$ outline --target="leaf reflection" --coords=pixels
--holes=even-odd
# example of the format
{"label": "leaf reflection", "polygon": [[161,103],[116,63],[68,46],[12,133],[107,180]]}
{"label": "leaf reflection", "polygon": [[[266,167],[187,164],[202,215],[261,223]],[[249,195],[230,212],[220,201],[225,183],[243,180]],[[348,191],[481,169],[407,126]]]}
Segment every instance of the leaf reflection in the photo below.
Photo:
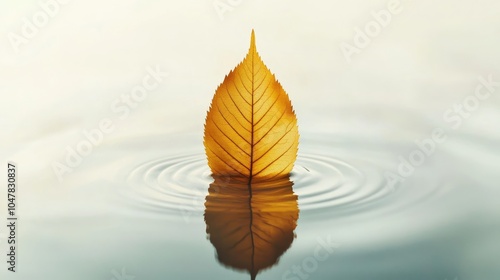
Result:
{"label": "leaf reflection", "polygon": [[270,267],[277,263],[278,259],[291,245],[295,236],[293,231],[296,227],[299,212],[297,198],[292,189],[293,184],[288,177],[270,182],[264,182],[248,183],[248,178],[222,177],[214,177],[214,182],[210,184],[209,191],[205,204],[205,214],[206,230],[210,240],[216,250],[218,260],[224,265],[235,269],[248,271],[252,280],[262,270]]}

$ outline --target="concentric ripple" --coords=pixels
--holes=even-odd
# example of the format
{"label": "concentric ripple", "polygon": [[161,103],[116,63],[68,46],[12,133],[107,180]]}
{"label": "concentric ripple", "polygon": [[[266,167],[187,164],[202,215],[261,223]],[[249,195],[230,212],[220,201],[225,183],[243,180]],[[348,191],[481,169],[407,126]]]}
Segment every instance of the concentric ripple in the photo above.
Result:
{"label": "concentric ripple", "polygon": [[[395,211],[400,208],[404,208],[426,200],[446,190],[433,176],[431,180],[426,180],[426,167],[421,167],[412,178],[408,178],[396,188],[388,186],[385,176],[386,171],[394,169],[396,163],[389,161],[385,153],[371,153],[368,158],[366,152],[356,153],[351,150],[349,154],[342,154],[340,150],[336,152],[336,156],[309,152],[306,145],[303,153],[299,154],[291,178],[294,184],[293,189],[298,196],[299,206],[302,215],[311,215],[335,217],[349,216],[358,213],[375,213],[382,210],[389,211]],[[149,212],[153,211],[163,215],[167,214],[188,221],[192,218],[201,216],[204,210],[204,204],[209,184],[213,182],[204,154],[191,154],[172,157],[161,158],[141,164],[131,171],[127,179],[128,188],[124,190],[127,203]],[[312,150],[316,151],[322,148],[315,145]]]}
{"label": "concentric ripple", "polygon": [[127,179],[129,188],[128,199],[136,200],[138,206],[145,209],[158,211],[162,213],[180,214],[187,220],[192,214],[204,211],[204,201],[207,194],[208,186],[212,179],[210,174],[210,170],[206,167],[205,156],[200,154],[159,159],[139,165],[131,172]]}

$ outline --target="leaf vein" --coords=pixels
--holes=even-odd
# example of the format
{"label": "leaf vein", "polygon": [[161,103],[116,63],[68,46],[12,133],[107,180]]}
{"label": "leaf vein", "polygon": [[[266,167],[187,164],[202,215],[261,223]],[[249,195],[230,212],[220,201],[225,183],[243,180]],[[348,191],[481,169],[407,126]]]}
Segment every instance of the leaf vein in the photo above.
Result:
{"label": "leaf vein", "polygon": [[[243,167],[248,170],[250,169],[238,160],[233,154],[228,152],[215,138],[212,134],[209,134],[209,135],[216,144],[228,155],[237,162]],[[230,165],[222,159],[221,159],[226,165]]]}
{"label": "leaf vein", "polygon": [[255,176],[259,174],[268,168],[284,155],[286,153],[287,153],[292,146],[295,145],[295,141],[293,141],[291,145],[279,156],[266,166],[258,172],[255,174],[253,175]]}
{"label": "leaf vein", "polygon": [[[231,142],[240,150],[244,153],[249,156],[249,154],[242,148],[231,138],[220,128],[216,122],[213,122],[217,129]],[[244,138],[243,140],[248,143]],[[241,135],[240,136],[241,138]]]}
{"label": "leaf vein", "polygon": [[243,176],[245,176],[247,175],[243,173],[232,166],[226,163],[224,159],[223,159],[209,147],[207,145],[207,149],[214,155],[222,162],[227,166],[229,167],[238,173]]}
{"label": "leaf vein", "polygon": [[[242,139],[248,143],[248,142],[239,132],[239,131],[234,128],[234,127],[228,120],[220,109],[219,105],[217,103],[216,105],[217,109],[219,113],[227,124],[230,126],[232,130],[236,132]],[[244,128],[238,120],[231,112],[226,106],[226,110],[228,110],[233,117],[235,117],[236,120],[238,124]],[[215,120],[212,119],[211,121],[215,124]],[[223,102],[224,106],[226,105]],[[246,131],[250,132],[249,130]]]}
{"label": "leaf vein", "polygon": [[[262,157],[269,153],[269,151],[270,151],[286,136],[294,127],[293,123],[290,123],[288,126],[289,126],[292,125],[290,129],[289,130],[287,126],[287,128],[286,132],[275,142],[272,146],[257,159],[256,158],[255,162],[259,161]],[[288,149],[284,151],[288,151]],[[293,144],[295,141],[292,143]]]}
{"label": "leaf vein", "polygon": [[[232,102],[235,106],[241,115],[247,122],[251,124],[250,120],[247,119],[239,107],[234,100],[232,96],[226,86],[225,88],[227,93]],[[229,109],[228,110],[229,112]]]}
{"label": "leaf vein", "polygon": [[278,95],[277,96],[277,97],[269,107],[267,110],[262,116],[255,124],[254,122],[254,126],[257,126],[261,120],[265,117],[274,106],[279,99],[280,95],[281,97],[281,90]]}

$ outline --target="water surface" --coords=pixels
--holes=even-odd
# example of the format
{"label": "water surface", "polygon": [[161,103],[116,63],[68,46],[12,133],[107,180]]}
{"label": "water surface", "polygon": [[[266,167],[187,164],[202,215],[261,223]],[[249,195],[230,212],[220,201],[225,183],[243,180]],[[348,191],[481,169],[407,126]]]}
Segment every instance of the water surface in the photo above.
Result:
{"label": "water surface", "polygon": [[[299,155],[291,176],[266,191],[255,191],[251,210],[248,204],[248,186],[232,178],[213,179],[209,171],[198,134],[170,135],[144,139],[152,144],[147,149],[136,139],[122,141],[97,149],[75,173],[68,176],[66,180],[80,183],[68,190],[55,186],[44,199],[30,198],[37,211],[24,218],[19,237],[22,241],[19,279],[34,277],[57,279],[111,279],[117,275],[131,275],[139,279],[196,279],[208,277],[222,279],[250,279],[250,274],[258,272],[257,279],[316,279],[482,279],[492,279],[499,271],[494,262],[500,254],[498,239],[500,228],[495,197],[499,193],[492,180],[498,178],[494,165],[487,164],[489,146],[463,135],[454,135],[446,149],[441,148],[402,183],[389,187],[384,174],[397,168],[399,154],[405,155],[414,148],[414,143],[401,141],[386,143],[337,134],[306,133],[302,136]],[[248,225],[252,210],[259,234],[255,235],[259,263],[249,264]],[[176,144],[170,151],[162,143],[175,140]],[[466,158],[471,149],[477,157],[484,150],[484,157]]]}

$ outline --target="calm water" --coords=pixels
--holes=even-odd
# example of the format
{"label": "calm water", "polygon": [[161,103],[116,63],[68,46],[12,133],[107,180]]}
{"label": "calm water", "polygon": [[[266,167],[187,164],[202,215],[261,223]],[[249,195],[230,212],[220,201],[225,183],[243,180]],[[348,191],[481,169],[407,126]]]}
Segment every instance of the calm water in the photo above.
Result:
{"label": "calm water", "polygon": [[[406,156],[416,148],[413,142],[383,142],[366,138],[331,134],[306,133],[302,136],[299,156],[293,173],[282,181],[268,184],[273,188],[259,191],[256,184],[251,210],[248,203],[248,188],[233,178],[219,178],[214,182],[207,167],[199,134],[171,135],[148,139],[150,145],[145,147],[136,139],[127,139],[99,149],[80,166],[77,172],[67,176],[65,184],[76,184],[72,189],[64,189],[56,186],[38,197],[30,197],[29,202],[36,211],[20,221],[19,273],[8,279],[250,279],[249,271],[258,271],[257,279],[492,279],[500,274],[497,263],[500,256],[500,208],[496,203],[499,193],[496,183],[499,176],[490,152],[491,144],[463,134],[450,134],[445,146],[437,146],[436,151],[403,182],[390,186],[384,176],[387,171],[397,172],[398,155]],[[253,219],[255,230],[252,252],[248,232],[249,219]],[[169,142],[174,143],[171,150],[159,149]],[[258,261],[249,263],[252,253]]]}

